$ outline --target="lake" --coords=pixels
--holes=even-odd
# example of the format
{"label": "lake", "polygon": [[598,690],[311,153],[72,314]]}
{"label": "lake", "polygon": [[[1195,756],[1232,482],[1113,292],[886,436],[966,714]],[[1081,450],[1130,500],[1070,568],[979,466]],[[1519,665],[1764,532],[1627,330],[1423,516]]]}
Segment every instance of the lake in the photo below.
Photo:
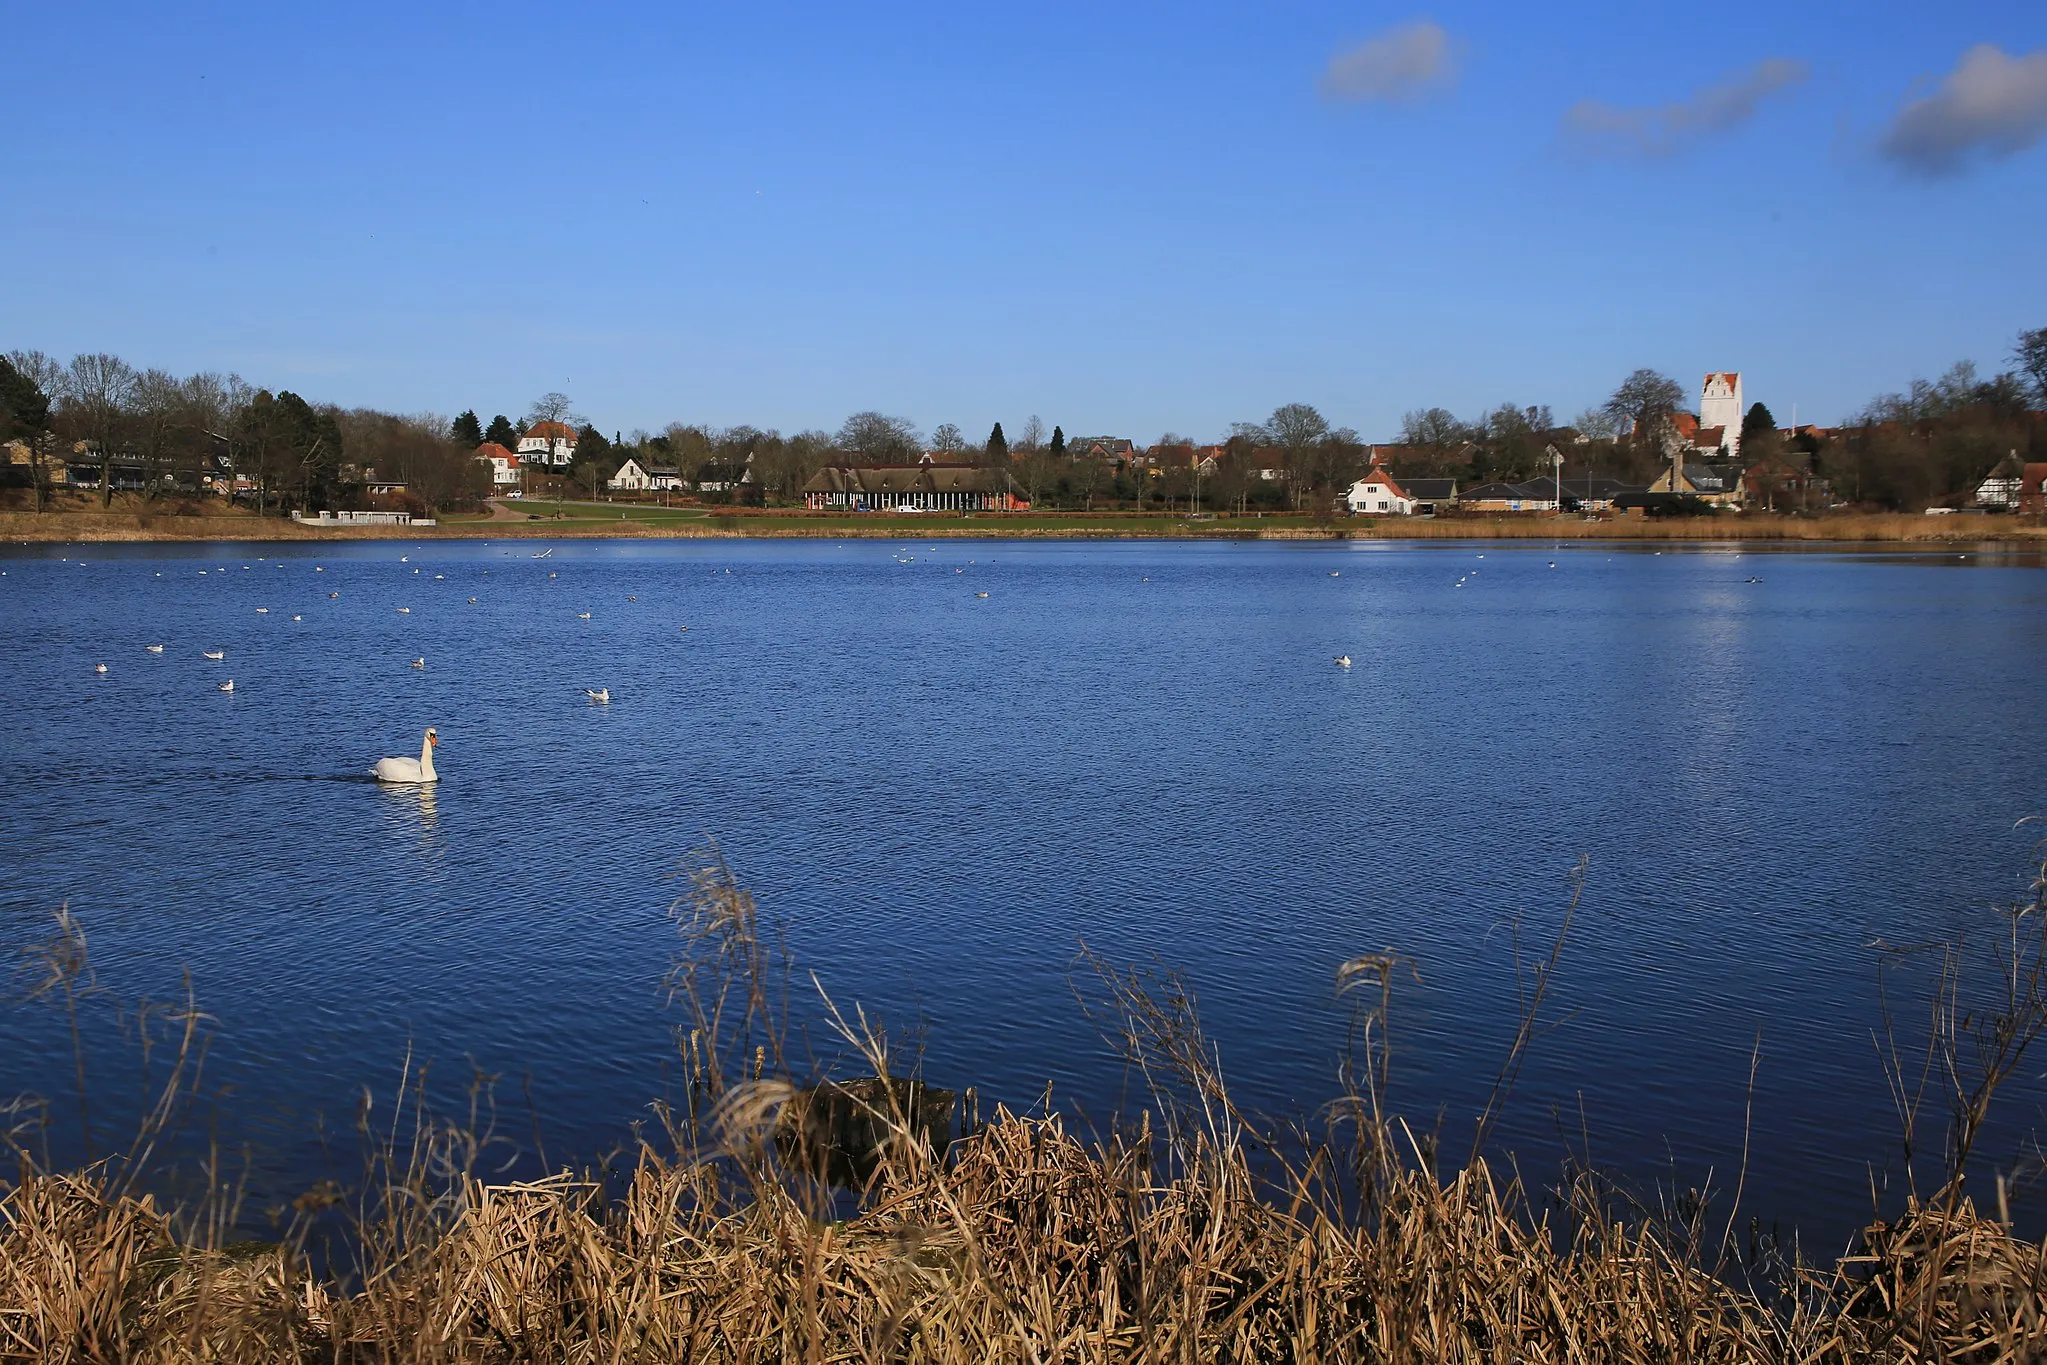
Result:
{"label": "lake", "polygon": [[[771,919],[786,923],[801,1018],[816,1020],[808,973],[921,1049],[928,1077],[1012,1103],[1109,1112],[1129,1082],[1076,1003],[1071,975],[1081,941],[1111,961],[1181,969],[1241,1101],[1272,1115],[1310,1114],[1331,1097],[1346,1016],[1332,979],[1344,959],[1390,948],[1408,961],[1392,997],[1394,1104],[1457,1148],[1482,1105],[1517,1022],[1515,956],[1545,953],[1584,857],[1586,878],[1547,1014],[1500,1131],[1539,1182],[1568,1147],[1639,1185],[1731,1186],[1753,1111],[1745,1209],[1835,1238],[1868,1210],[1871,1172],[1897,1171],[1898,1124],[1871,1039],[1879,1020],[1874,943],[1950,938],[2026,892],[2047,789],[2047,577],[2037,555],[1505,544],[587,541],[495,543],[20,547],[0,551],[0,683],[14,711],[0,755],[0,931],[11,954],[67,902],[89,936],[98,992],[84,1007],[90,1083],[112,1128],[135,1084],[120,1011],[175,994],[186,970],[217,1034],[208,1084],[232,1090],[222,1122],[284,1180],[310,1171],[366,1086],[387,1094],[409,1049],[447,1079],[490,1071],[557,1153],[593,1153],[621,1140],[671,1082],[678,1016],[662,1004],[679,867],[713,838]],[[0,1011],[0,1097],[30,1090],[58,1101],[54,1143],[73,1143],[71,1043],[61,1007],[13,998]],[[428,795],[361,780],[379,756],[417,754],[424,726],[439,727],[441,783]],[[2005,1100],[2001,1156],[2047,1100],[2036,1064]],[[1900,984],[1912,1020],[1923,1018],[1923,973]]]}

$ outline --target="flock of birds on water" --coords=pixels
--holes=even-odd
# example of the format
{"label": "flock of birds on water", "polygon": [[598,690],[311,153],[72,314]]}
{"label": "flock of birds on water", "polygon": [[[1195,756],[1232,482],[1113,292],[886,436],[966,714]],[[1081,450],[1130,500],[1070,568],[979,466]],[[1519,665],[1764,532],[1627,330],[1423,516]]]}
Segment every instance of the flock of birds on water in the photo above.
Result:
{"label": "flock of birds on water", "polygon": [[[420,758],[384,758],[373,769],[378,780],[390,782],[430,782],[438,780],[432,756],[438,743],[436,731],[430,727],[425,734]],[[583,689],[585,696],[592,704],[609,705],[612,699],[611,689],[607,686]],[[894,562],[905,565],[917,563],[916,557],[905,547],[892,554]],[[1463,573],[1452,586],[1456,589],[1463,589],[1481,570],[1474,566]],[[203,658],[210,662],[224,662],[227,654],[221,649],[201,650]],[[1347,654],[1332,656],[1333,664],[1346,671],[1356,662]],[[233,693],[237,688],[232,677],[215,684],[220,693]],[[145,645],[147,653],[163,655],[166,647],[162,642]],[[226,568],[198,569],[199,576],[226,575]],[[530,556],[535,561],[550,559],[554,551],[550,548]],[[411,669],[426,669],[426,658],[419,656],[410,661]],[[104,676],[110,672],[106,662],[94,664],[95,675]],[[577,619],[587,621],[593,619],[590,611],[577,612]],[[1763,578],[1753,575],[1744,580],[1748,584],[1761,584]],[[985,591],[975,591],[974,599],[986,600],[991,595]],[[395,608],[399,615],[412,614],[409,605]],[[271,607],[255,607],[256,614],[271,614]],[[1329,570],[1326,575],[1332,579],[1341,577],[1341,570]],[[341,598],[340,591],[330,591],[327,595],[330,600]],[[470,595],[467,605],[477,605],[479,598]],[[304,616],[296,614],[291,617],[292,622],[302,622]],[[325,566],[315,565],[314,573],[325,573]],[[1557,569],[1557,561],[1549,560],[1546,568]],[[409,563],[409,555],[400,555],[399,563]],[[627,603],[637,603],[637,596],[627,596]],[[434,580],[445,580],[445,574],[435,573]],[[555,571],[546,575],[551,581],[559,576]],[[690,627],[681,624],[678,631],[686,633]],[[956,568],[954,573],[964,575],[966,568]],[[1476,560],[1485,560],[1483,552],[1476,554]],[[283,561],[275,561],[275,567],[284,568]],[[253,567],[245,563],[241,568],[247,572]],[[978,560],[969,560],[969,566],[978,565]],[[723,572],[729,576],[733,571],[727,567]],[[1654,555],[1659,557],[1664,553],[1658,549]],[[418,575],[422,570],[415,568],[413,574]],[[1146,575],[1140,581],[1151,582]]]}

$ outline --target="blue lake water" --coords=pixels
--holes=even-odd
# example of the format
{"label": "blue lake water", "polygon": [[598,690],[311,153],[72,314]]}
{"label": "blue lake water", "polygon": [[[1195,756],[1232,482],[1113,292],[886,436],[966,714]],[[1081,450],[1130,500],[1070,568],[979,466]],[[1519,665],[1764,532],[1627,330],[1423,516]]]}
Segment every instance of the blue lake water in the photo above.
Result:
{"label": "blue lake water", "polygon": [[[28,944],[67,901],[90,937],[99,993],[87,1011],[93,1076],[117,1091],[129,1076],[112,1005],[174,994],[186,969],[218,1033],[209,1083],[233,1089],[226,1122],[291,1171],[315,1162],[314,1124],[340,1129],[364,1086],[389,1090],[408,1047],[450,1075],[474,1064],[529,1092],[552,1149],[591,1152],[619,1140],[669,1083],[677,1017],[661,1005],[676,869],[708,835],[787,932],[799,970],[921,1040],[929,1076],[1013,1103],[1112,1108],[1126,1079],[1075,1003],[1068,975],[1081,939],[1111,960],[1182,968],[1241,1100],[1275,1114],[1307,1113],[1329,1098],[1346,1015],[1331,994],[1337,963],[1389,947],[1412,962],[1393,999],[1395,1105],[1465,1142],[1517,1018],[1512,917],[1538,953],[1561,916],[1579,856],[1590,864],[1552,1007],[1502,1129],[1536,1180],[1566,1142],[1632,1179],[1732,1183],[1759,1033],[1747,1209],[1832,1233],[1868,1209],[1871,1168],[1895,1167],[1897,1126],[1870,1038],[1878,1017],[1873,943],[1948,936],[2023,892],[2047,790],[2047,576],[2035,557],[1484,545],[572,541],[536,561],[537,543],[21,547],[0,552],[0,684],[11,706],[0,756],[0,939]],[[19,1000],[0,1008],[0,1093],[67,1094],[72,1052],[60,1010]],[[416,754],[424,726],[439,727],[442,780],[429,797],[358,781],[379,756]],[[2037,1065],[2007,1100],[2001,1142],[2042,1119]]]}

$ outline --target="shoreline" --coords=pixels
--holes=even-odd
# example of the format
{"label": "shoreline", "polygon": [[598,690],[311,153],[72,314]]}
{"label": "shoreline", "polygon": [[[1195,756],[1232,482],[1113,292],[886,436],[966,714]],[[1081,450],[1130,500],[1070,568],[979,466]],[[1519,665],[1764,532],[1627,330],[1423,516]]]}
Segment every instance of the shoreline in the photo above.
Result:
{"label": "shoreline", "polygon": [[605,539],[940,539],[1375,541],[1479,540],[1861,544],[1995,544],[2047,548],[2047,523],[2013,517],[1931,517],[1902,514],[1805,518],[1752,516],[1600,521],[1510,518],[1360,519],[1359,523],[1262,526],[1250,519],[1196,523],[1160,518],[1137,528],[1110,517],[1055,526],[991,518],[877,519],[870,524],[840,520],[805,527],[796,516],[752,513],[661,523],[598,520],[528,521],[488,518],[429,526],[306,527],[295,522],[249,516],[198,516],[87,512],[0,512],[0,539],[23,543],[169,543],[190,542],[323,543],[394,540]]}

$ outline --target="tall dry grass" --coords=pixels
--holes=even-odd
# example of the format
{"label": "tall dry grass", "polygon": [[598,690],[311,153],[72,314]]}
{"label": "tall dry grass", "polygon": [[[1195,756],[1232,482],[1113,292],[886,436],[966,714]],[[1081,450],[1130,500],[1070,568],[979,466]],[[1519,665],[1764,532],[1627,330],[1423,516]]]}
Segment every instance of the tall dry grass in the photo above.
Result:
{"label": "tall dry grass", "polygon": [[[1134,1130],[1087,1138],[1054,1116],[996,1112],[952,1144],[931,1141],[889,1040],[857,1010],[826,1015],[877,1083],[859,1087],[876,1148],[857,1196],[830,1189],[790,1145],[815,1129],[790,1119],[815,1092],[797,1084],[784,1045],[791,974],[751,899],[713,855],[677,906],[686,945],[670,981],[689,1084],[621,1171],[505,1183],[484,1177],[475,1115],[450,1123],[426,1111],[423,1087],[384,1127],[362,1180],[308,1190],[270,1243],[235,1243],[230,1209],[162,1207],[118,1157],[69,1174],[25,1162],[0,1199],[0,1359],[30,1361],[624,1362],[629,1361],[979,1362],[1266,1361],[1510,1362],[2027,1361],[2047,1355],[2040,1248],[1976,1207],[1961,1163],[1833,1266],[1780,1263],[1735,1243],[1734,1217],[1661,1219],[1627,1206],[1589,1175],[1544,1196],[1479,1152],[1453,1169],[1384,1107],[1389,1015],[1407,964],[1390,952],[1345,963],[1336,986],[1354,1009],[1340,1102],[1319,1138],[1291,1142],[1238,1110],[1180,983],[1084,957],[1082,1003],[1153,1089]],[[1928,1071],[1973,1115],[2041,1032],[2047,869],[2029,903],[2013,908],[2008,1009],[1933,1030]],[[1538,1023],[1555,948],[1529,974],[1528,1026],[1501,1067],[1496,1113]],[[313,1229],[345,1209],[347,1237],[322,1254]],[[83,971],[81,940],[46,971]],[[1970,1038],[1991,1048],[1991,1072],[1972,1070]]]}

